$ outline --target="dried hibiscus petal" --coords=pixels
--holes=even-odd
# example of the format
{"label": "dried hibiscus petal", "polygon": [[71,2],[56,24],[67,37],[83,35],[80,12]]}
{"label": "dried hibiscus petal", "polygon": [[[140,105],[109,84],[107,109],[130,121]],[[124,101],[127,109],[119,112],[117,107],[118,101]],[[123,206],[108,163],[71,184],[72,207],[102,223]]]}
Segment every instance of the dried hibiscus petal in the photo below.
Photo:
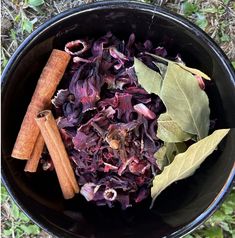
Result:
{"label": "dried hibiscus petal", "polygon": [[77,40],[69,42],[65,45],[65,51],[71,55],[73,56],[77,56],[80,55],[89,49],[89,45],[86,41],[80,40]]}
{"label": "dried hibiscus petal", "polygon": [[156,116],[150,109],[149,110],[147,106],[142,103],[138,103],[140,104],[133,105],[135,106],[133,107],[135,111],[136,111],[144,116],[148,119],[155,119],[156,117]]}
{"label": "dried hibiscus petal", "polygon": [[202,90],[206,89],[205,88],[205,84],[201,76],[197,75],[195,75],[196,80],[197,80],[199,85]]}

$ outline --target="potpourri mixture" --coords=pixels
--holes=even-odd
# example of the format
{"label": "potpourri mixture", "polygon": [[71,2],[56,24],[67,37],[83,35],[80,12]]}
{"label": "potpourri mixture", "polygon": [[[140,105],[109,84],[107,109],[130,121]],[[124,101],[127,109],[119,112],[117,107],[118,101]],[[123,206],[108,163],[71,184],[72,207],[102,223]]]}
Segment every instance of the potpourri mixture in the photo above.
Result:
{"label": "potpourri mixture", "polygon": [[[62,81],[62,88],[57,91],[52,101],[52,108],[56,123],[50,110],[43,111],[37,115],[36,121],[44,138],[52,159],[42,158],[44,170],[52,170],[54,165],[65,199],[71,198],[80,191],[87,201],[92,201],[98,205],[119,206],[124,209],[142,201],[151,195],[152,199],[152,206],[157,196],[167,187],[176,181],[191,176],[200,165],[213,151],[230,130],[228,129],[217,130],[208,136],[209,130],[213,131],[215,121],[210,119],[209,99],[205,91],[207,81],[211,80],[206,74],[197,69],[186,66],[179,54],[172,58],[167,55],[167,50],[161,46],[155,47],[150,40],[140,43],[135,39],[135,35],[131,34],[127,42],[120,40],[109,31],[105,36],[98,39],[84,39],[68,42],[65,46],[65,52],[72,58]],[[36,172],[38,153],[32,167],[28,161],[25,171]],[[38,147],[40,136],[35,147],[42,149],[43,137]],[[53,133],[50,139],[50,129]],[[54,143],[54,137],[59,144]],[[60,133],[56,132],[58,126]]]}

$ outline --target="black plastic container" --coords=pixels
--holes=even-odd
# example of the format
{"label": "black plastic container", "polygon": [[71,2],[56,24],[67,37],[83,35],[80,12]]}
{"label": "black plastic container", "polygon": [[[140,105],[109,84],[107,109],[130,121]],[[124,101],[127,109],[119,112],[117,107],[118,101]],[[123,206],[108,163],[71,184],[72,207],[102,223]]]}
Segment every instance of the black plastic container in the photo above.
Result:
{"label": "black plastic container", "polygon": [[152,210],[148,210],[150,201],[145,202],[135,207],[125,211],[92,205],[79,196],[72,200],[66,202],[62,197],[55,174],[51,173],[26,174],[23,170],[25,162],[14,159],[10,156],[18,131],[38,78],[53,48],[63,49],[65,42],[84,37],[98,37],[111,30],[119,38],[127,39],[131,32],[136,33],[138,41],[149,39],[153,41],[156,46],[166,41],[169,54],[173,56],[179,52],[187,65],[198,68],[208,74],[215,82],[215,86],[208,91],[212,113],[219,119],[221,128],[235,127],[235,74],[226,56],[208,36],[198,28],[183,18],[160,8],[134,2],[116,2],[110,1],[86,5],[65,12],[48,21],[29,36],[18,49],[12,57],[2,75],[2,175],[3,181],[11,195],[20,207],[40,226],[49,232],[60,237],[118,238],[137,238],[178,237],[191,231],[211,215],[217,208],[231,188],[235,172],[234,166],[235,150],[235,131],[230,132],[218,151],[214,153],[196,172],[193,176],[169,187],[158,197]]}

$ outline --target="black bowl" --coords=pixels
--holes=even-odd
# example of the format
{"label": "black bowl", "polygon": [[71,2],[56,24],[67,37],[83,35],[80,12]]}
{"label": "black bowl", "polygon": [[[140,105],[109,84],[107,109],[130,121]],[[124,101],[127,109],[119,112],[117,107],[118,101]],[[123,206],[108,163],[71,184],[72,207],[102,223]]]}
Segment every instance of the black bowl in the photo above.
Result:
{"label": "black bowl", "polygon": [[200,69],[212,77],[215,83],[208,92],[213,116],[217,116],[220,128],[235,127],[235,74],[227,58],[217,45],[201,30],[183,18],[160,8],[134,2],[116,2],[110,1],[81,6],[58,15],[40,27],[27,38],[11,58],[3,73],[2,82],[2,177],[5,184],[12,197],[27,215],[40,226],[49,232],[60,237],[95,237],[99,238],[146,237],[178,237],[189,232],[201,223],[218,208],[231,187],[235,172],[234,166],[235,148],[235,134],[231,131],[221,146],[221,149],[214,153],[196,172],[193,176],[169,187],[158,198],[153,209],[149,210],[149,200],[125,211],[116,208],[98,207],[87,202],[80,195],[69,201],[63,200],[55,173],[47,173],[27,174],[22,171],[26,162],[14,159],[10,156],[20,125],[33,92],[39,75],[53,48],[63,49],[65,42],[87,36],[94,37],[104,35],[107,31],[111,31],[120,38],[127,39],[130,33],[136,33],[138,41],[150,39],[157,45],[167,43],[167,49],[170,55],[174,56],[179,52],[187,65]]}

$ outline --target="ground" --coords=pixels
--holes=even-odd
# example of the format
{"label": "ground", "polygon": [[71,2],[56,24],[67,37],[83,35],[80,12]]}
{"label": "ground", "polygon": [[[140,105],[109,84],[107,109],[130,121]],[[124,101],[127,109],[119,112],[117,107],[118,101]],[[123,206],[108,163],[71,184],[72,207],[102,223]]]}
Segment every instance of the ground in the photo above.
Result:
{"label": "ground", "polygon": [[[2,43],[1,52],[1,69],[4,68],[8,60],[22,41],[36,28],[48,19],[67,9],[94,1],[90,0],[23,0],[14,0],[10,1],[6,0],[2,0],[1,15],[2,13],[1,36]],[[183,15],[188,19],[194,22],[210,35],[221,47],[235,66],[235,0],[151,0],[142,0],[142,2],[147,2],[164,7],[172,11]],[[2,232],[1,237],[5,238],[9,237],[13,237],[17,238],[22,237],[49,238],[50,236],[35,225],[22,213],[10,198],[5,188],[1,186],[1,224]],[[186,238],[216,238],[231,237],[235,238],[235,188],[230,194],[219,210],[207,221],[200,227]]]}

